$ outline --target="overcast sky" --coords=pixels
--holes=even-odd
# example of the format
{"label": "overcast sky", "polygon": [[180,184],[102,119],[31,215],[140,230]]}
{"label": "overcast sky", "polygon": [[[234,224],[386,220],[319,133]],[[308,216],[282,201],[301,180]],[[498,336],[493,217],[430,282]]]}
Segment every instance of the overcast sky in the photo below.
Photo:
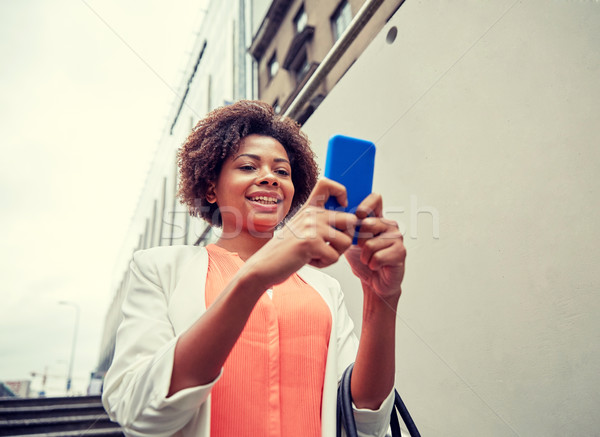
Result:
{"label": "overcast sky", "polygon": [[[199,1],[119,0],[0,0],[0,170],[2,298],[0,302],[0,381],[30,379],[30,372],[49,372],[46,390],[49,394],[63,394],[70,355],[75,316],[75,308],[58,304],[61,299],[77,303],[82,311],[74,365],[74,388],[82,393],[97,363],[104,317],[113,294],[110,284],[116,256],[127,230],[150,164],[175,97],[171,88],[178,89],[203,12]],[[33,378],[34,389],[39,391],[41,378]]]}

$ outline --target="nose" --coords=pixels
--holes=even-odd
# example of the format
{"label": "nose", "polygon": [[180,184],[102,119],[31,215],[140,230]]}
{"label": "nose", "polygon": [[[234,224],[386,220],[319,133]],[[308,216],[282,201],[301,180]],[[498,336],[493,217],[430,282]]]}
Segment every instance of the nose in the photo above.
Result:
{"label": "nose", "polygon": [[277,186],[279,185],[278,180],[278,179],[274,173],[269,169],[268,170],[264,170],[260,176],[259,175],[258,184],[261,185],[270,185]]}

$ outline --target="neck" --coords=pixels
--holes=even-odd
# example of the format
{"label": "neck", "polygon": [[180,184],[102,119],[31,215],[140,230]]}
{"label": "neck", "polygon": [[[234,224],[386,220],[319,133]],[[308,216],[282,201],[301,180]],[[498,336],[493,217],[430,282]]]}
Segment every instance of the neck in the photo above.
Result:
{"label": "neck", "polygon": [[222,235],[215,244],[220,247],[229,251],[238,253],[240,258],[245,261],[249,258],[267,243],[273,237],[273,230],[267,232],[255,233],[255,235],[243,231],[237,232],[232,236],[224,230]]}

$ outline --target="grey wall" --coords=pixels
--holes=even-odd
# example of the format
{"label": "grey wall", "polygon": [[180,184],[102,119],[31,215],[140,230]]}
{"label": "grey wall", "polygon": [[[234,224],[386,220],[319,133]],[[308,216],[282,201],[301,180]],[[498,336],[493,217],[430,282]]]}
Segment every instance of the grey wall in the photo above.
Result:
{"label": "grey wall", "polygon": [[[600,152],[598,148],[600,101],[600,4],[596,1],[407,1],[304,126],[323,164],[327,139],[335,132],[370,139],[378,146],[374,188],[383,194],[388,216],[401,222],[409,252],[403,299],[398,313],[397,384],[424,436],[528,436],[599,435],[600,419],[595,409],[600,405],[600,309],[599,246]],[[329,270],[343,282],[354,318],[360,320],[360,291],[341,263]],[[391,45],[385,40],[388,30],[395,25],[399,35]]]}

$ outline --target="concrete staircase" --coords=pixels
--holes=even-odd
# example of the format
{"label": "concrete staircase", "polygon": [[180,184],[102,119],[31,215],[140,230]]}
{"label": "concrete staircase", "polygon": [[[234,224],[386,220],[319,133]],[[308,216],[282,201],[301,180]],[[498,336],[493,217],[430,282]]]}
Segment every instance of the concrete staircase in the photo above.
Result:
{"label": "concrete staircase", "polygon": [[97,437],[121,437],[123,434],[118,424],[111,422],[103,407],[99,396],[85,396],[81,397],[45,398],[6,398],[0,399],[0,436],[56,437],[92,436]]}

